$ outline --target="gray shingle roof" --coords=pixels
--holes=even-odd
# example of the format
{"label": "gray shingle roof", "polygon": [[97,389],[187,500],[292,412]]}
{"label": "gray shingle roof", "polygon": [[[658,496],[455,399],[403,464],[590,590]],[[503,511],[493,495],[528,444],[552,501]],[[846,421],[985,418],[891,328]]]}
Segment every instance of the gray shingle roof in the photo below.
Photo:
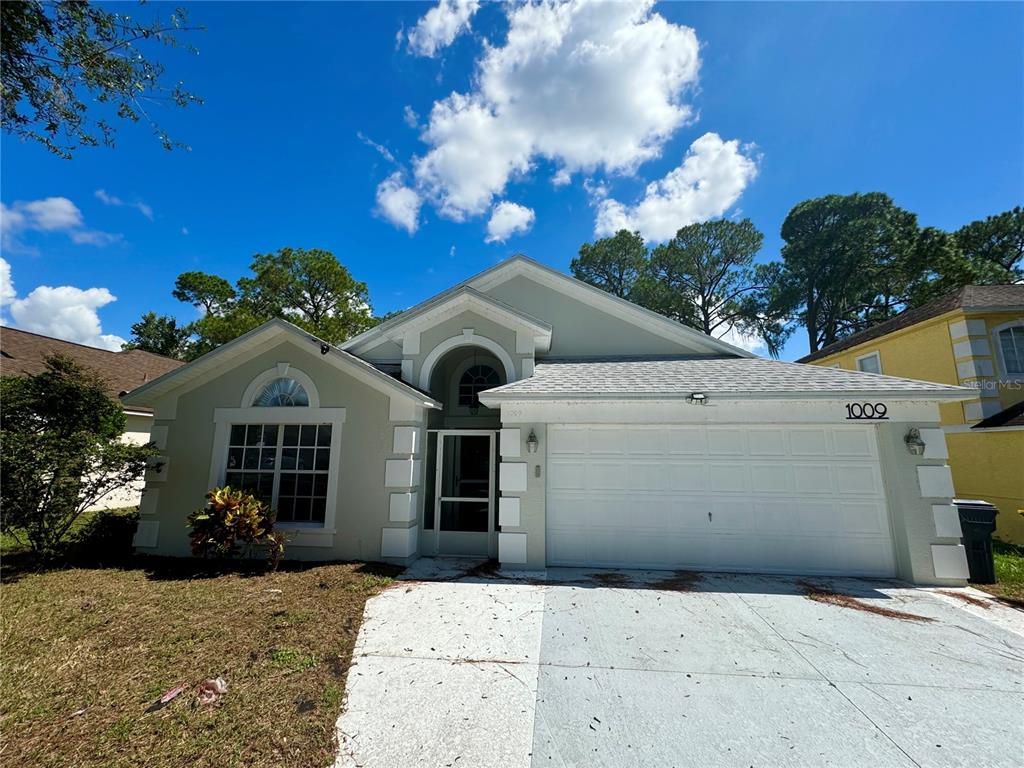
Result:
{"label": "gray shingle roof", "polygon": [[818,397],[859,393],[929,399],[963,399],[978,395],[974,390],[929,382],[809,365],[754,358],[714,358],[689,356],[673,358],[627,359],[548,360],[537,364],[532,377],[489,390],[487,395],[494,395],[501,399],[566,397],[596,397],[608,395],[627,398],[678,397],[697,392],[720,395],[777,397],[796,396]]}

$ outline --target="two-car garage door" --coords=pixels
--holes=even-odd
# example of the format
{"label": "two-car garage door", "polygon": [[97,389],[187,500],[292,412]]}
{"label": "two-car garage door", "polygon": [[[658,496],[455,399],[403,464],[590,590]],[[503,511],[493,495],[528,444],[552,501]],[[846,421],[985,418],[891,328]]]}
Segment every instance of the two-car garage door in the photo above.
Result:
{"label": "two-car garage door", "polygon": [[892,542],[873,427],[860,425],[744,426],[551,425],[548,430],[547,527],[547,562],[552,565],[696,569],[889,576],[895,572]]}

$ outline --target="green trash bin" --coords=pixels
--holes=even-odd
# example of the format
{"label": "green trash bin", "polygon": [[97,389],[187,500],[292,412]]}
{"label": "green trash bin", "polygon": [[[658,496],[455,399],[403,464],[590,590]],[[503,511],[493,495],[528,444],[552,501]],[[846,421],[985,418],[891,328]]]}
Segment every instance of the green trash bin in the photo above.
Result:
{"label": "green trash bin", "polygon": [[988,502],[981,500],[966,500],[954,499],[953,503],[957,506],[961,526],[962,536],[969,568],[969,581],[973,583],[991,584],[996,582],[993,557],[992,538],[996,525],[997,508]]}

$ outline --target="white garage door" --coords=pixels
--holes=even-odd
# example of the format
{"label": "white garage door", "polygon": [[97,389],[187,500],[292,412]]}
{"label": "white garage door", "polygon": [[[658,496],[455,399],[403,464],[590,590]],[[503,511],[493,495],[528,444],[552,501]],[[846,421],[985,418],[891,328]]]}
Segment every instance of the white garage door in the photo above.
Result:
{"label": "white garage door", "polygon": [[893,548],[873,427],[863,426],[695,426],[551,425],[548,432],[547,526],[547,562],[552,565],[667,568],[888,576],[894,574]]}

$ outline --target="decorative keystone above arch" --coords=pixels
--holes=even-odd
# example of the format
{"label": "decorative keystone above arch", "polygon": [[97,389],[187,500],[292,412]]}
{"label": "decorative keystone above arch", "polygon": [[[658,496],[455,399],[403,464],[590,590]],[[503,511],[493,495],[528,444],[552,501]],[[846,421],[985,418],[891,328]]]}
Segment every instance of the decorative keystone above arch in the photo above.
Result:
{"label": "decorative keystone above arch", "polygon": [[491,352],[501,363],[505,370],[506,382],[510,383],[517,380],[513,361],[510,355],[501,345],[489,338],[477,334],[470,329],[464,329],[462,333],[439,343],[425,358],[420,372],[419,385],[422,390],[429,391],[431,375],[436,364],[446,353],[459,347],[470,346],[476,346]]}

